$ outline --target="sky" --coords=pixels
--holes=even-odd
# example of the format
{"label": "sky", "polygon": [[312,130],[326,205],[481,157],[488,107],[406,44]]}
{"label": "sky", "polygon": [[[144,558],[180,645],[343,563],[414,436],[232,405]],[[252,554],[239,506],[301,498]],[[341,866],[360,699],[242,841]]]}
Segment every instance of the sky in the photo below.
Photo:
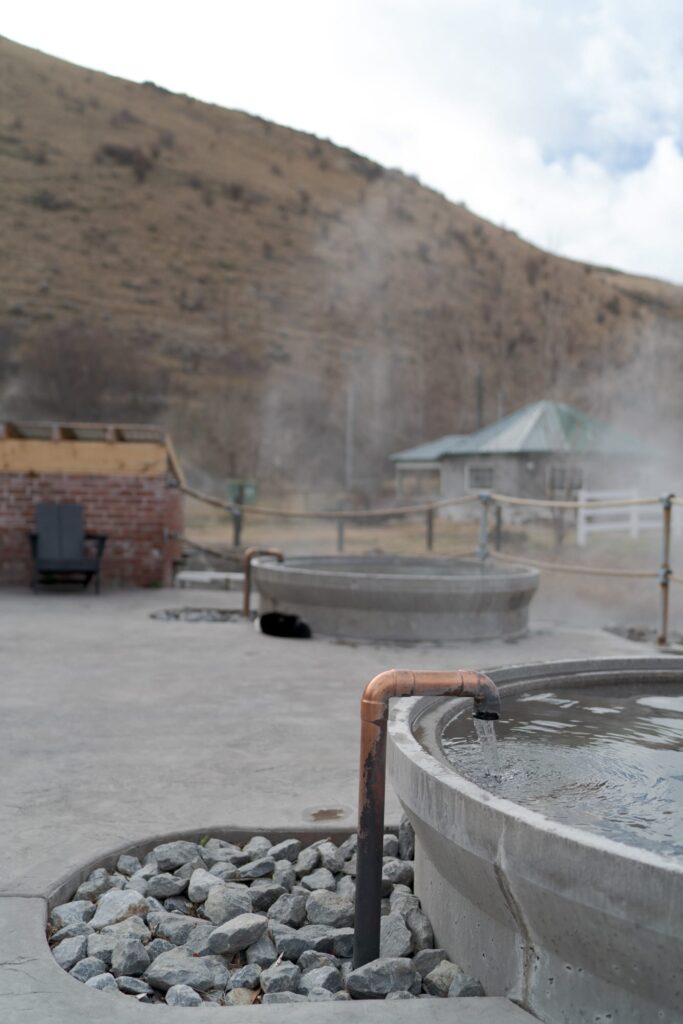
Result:
{"label": "sky", "polygon": [[0,34],[75,63],[137,81],[151,80],[169,89],[313,133],[410,174],[482,216],[551,251],[569,257],[683,283],[683,22],[680,0],[266,0],[120,1],[107,7],[79,0],[27,0],[3,7]]}

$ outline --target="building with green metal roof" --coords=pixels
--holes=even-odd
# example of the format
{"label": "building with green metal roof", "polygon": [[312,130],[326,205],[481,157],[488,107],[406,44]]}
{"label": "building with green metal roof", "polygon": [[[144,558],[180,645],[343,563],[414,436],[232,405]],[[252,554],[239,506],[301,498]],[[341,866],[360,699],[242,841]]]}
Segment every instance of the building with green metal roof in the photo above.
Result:
{"label": "building with green metal roof", "polygon": [[531,404],[471,434],[445,436],[389,456],[396,469],[397,490],[401,497],[415,496],[454,497],[490,490],[515,496],[541,498],[573,497],[579,489],[601,490],[634,486],[634,468],[648,457],[649,451],[643,442],[568,405],[546,400]]}

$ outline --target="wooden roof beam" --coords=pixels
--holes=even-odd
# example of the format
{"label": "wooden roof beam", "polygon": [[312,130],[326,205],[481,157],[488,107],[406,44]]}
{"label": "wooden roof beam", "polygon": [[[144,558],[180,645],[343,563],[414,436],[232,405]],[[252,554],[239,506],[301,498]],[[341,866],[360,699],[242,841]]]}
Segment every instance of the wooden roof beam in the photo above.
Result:
{"label": "wooden roof beam", "polygon": [[53,424],[51,428],[51,437],[52,441],[70,440],[76,439],[76,434],[72,427],[62,424]]}

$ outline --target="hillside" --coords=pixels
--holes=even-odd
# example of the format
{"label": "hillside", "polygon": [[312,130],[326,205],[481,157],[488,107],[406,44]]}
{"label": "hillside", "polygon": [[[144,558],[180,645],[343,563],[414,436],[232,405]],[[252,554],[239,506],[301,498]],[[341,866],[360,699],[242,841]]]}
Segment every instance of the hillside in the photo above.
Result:
{"label": "hillside", "polygon": [[343,481],[348,387],[354,384],[355,476],[387,473],[386,454],[442,433],[467,432],[477,427],[477,375],[481,375],[485,421],[543,396],[575,403],[589,412],[636,426],[654,410],[666,427],[679,420],[683,369],[683,289],[550,256],[405,176],[324,141],[250,116],[80,68],[0,38],[0,261],[0,416],[152,420],[168,424],[192,479],[247,473],[274,487],[290,483],[334,486]]}

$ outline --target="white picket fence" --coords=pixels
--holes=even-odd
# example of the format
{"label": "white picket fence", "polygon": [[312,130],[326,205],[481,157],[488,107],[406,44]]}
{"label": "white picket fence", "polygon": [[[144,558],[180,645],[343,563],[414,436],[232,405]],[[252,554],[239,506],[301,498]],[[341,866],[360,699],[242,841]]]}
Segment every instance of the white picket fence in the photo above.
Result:
{"label": "white picket fence", "polygon": [[[633,538],[638,538],[641,531],[662,529],[662,512],[660,504],[646,506],[630,506],[623,508],[581,508],[577,510],[576,537],[578,546],[585,546],[590,533],[607,532],[626,532]],[[639,495],[635,490],[611,491],[598,491],[578,490],[577,500],[584,502],[608,500],[613,501],[638,499]]]}

